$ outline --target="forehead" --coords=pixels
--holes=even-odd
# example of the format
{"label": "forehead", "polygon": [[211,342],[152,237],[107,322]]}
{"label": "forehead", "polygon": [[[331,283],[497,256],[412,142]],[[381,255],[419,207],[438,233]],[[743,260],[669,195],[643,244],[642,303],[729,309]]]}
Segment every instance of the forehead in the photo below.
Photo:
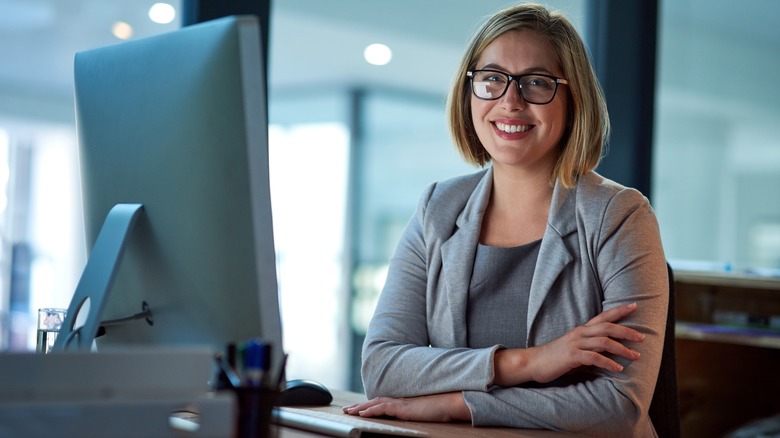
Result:
{"label": "forehead", "polygon": [[482,53],[477,57],[476,68],[495,67],[505,69],[510,72],[518,73],[527,70],[545,70],[551,73],[559,73],[559,67],[554,47],[544,35],[531,29],[509,31],[499,36],[486,46]]}

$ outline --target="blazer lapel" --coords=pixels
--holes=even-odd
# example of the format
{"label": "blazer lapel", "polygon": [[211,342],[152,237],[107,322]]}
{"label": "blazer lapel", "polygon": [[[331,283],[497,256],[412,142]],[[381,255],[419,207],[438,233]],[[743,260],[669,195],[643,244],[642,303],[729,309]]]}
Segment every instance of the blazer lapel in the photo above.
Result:
{"label": "blazer lapel", "polygon": [[456,229],[451,237],[441,245],[442,265],[442,270],[452,325],[452,334],[454,346],[467,346],[468,333],[464,329],[467,325],[466,317],[467,313],[468,290],[471,279],[476,250],[481,230],[481,221],[488,203],[492,186],[492,168],[489,168],[476,188],[456,221]]}
{"label": "blazer lapel", "polygon": [[553,193],[547,227],[543,237],[531,285],[527,319],[527,332],[530,336],[533,323],[537,316],[546,297],[550,292],[554,283],[561,273],[575,258],[565,243],[564,238],[576,230],[575,204],[576,198],[576,190],[567,189],[557,182]]}

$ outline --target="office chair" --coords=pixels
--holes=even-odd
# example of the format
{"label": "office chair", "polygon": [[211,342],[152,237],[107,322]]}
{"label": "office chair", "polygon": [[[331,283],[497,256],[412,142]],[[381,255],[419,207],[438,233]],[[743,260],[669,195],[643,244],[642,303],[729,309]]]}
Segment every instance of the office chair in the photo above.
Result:
{"label": "office chair", "polygon": [[675,295],[673,270],[667,262],[667,267],[669,279],[669,302],[662,356],[659,373],[654,393],[649,410],[649,416],[660,438],[679,438],[681,434],[680,424],[678,388],[676,365],[675,336]]}

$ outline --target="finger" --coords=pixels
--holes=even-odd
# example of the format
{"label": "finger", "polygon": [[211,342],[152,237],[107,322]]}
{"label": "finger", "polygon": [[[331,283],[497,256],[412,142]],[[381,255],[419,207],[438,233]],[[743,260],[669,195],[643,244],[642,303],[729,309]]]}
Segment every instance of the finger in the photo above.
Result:
{"label": "finger", "polygon": [[634,312],[638,308],[636,303],[629,304],[620,306],[604,311],[587,322],[584,326],[588,326],[605,322],[614,322],[619,320]]}
{"label": "finger", "polygon": [[638,360],[641,354],[637,351],[629,348],[619,342],[609,338],[603,337],[597,338],[590,338],[582,341],[580,345],[580,349],[583,350],[601,353],[607,352],[630,360]]}
{"label": "finger", "polygon": [[633,342],[642,342],[646,336],[638,331],[634,329],[618,324],[605,322],[594,325],[584,326],[581,329],[581,335],[584,337],[607,337],[615,339],[621,339]]}
{"label": "finger", "polygon": [[[408,398],[398,398],[382,397],[374,400],[378,403],[376,403],[359,412],[360,417],[372,417],[387,416],[405,420],[412,420],[415,413],[412,404]],[[426,397],[421,398],[415,398],[418,402]],[[416,413],[421,414],[419,408]],[[418,407],[423,406],[418,404]]]}
{"label": "finger", "polygon": [[383,405],[375,405],[358,411],[357,414],[362,417],[369,417],[385,415],[383,409]]}
{"label": "finger", "polygon": [[360,410],[358,414],[362,417],[372,417],[385,416],[396,417],[394,406],[395,406],[397,401],[393,399],[388,399],[388,400],[369,406],[364,409]]}
{"label": "finger", "polygon": [[356,415],[361,411],[366,409],[379,403],[380,403],[380,398],[373,398],[373,399],[358,403],[353,404],[349,406],[345,406],[343,409],[345,413]]}
{"label": "finger", "polygon": [[583,365],[593,366],[615,372],[621,372],[625,367],[603,355],[594,351],[581,351],[579,356],[580,362]]}

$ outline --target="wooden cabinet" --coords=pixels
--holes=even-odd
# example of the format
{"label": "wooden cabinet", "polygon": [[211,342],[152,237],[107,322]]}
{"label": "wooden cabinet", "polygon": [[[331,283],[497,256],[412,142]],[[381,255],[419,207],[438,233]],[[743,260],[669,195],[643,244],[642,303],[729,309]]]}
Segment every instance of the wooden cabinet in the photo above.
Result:
{"label": "wooden cabinet", "polygon": [[780,279],[756,278],[732,275],[718,275],[675,271],[676,311],[676,336],[678,382],[680,397],[681,427],[683,437],[718,437],[751,421],[780,415]]}

